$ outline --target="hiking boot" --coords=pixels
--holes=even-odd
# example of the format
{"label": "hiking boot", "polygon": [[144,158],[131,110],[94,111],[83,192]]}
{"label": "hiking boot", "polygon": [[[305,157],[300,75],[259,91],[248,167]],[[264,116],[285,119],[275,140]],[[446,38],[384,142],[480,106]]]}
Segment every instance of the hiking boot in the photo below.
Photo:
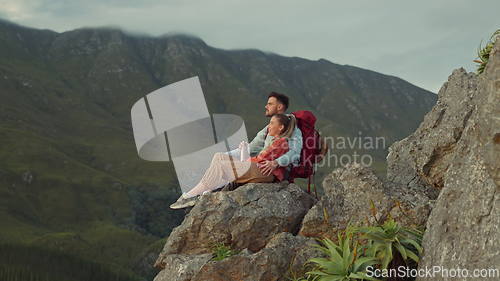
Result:
{"label": "hiking boot", "polygon": [[170,208],[173,209],[181,209],[191,207],[195,205],[199,198],[199,196],[197,196],[186,198],[185,198],[183,194],[177,201],[170,205]]}
{"label": "hiking boot", "polygon": [[241,184],[235,182],[231,182],[227,184],[221,188],[221,191],[232,191],[239,187]]}

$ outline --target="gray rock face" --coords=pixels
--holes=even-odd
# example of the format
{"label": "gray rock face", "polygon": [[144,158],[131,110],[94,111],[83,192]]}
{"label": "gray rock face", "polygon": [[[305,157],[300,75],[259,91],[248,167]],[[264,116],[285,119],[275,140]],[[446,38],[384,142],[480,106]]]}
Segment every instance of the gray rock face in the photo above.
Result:
{"label": "gray rock face", "polygon": [[334,209],[332,200],[325,196],[322,196],[318,202],[310,209],[304,218],[302,224],[299,234],[300,235],[308,237],[335,237],[335,225],[337,224],[337,220],[333,213],[337,211]]}
{"label": "gray rock face", "polygon": [[[421,128],[426,134],[439,136],[439,127],[453,128],[453,124],[460,125],[453,142],[451,136],[443,133],[442,137],[450,141],[444,153],[435,155],[425,176],[433,182],[442,184],[442,189],[427,223],[427,230],[424,236],[424,255],[419,267],[440,265],[446,268],[465,268],[470,269],[499,268],[500,264],[500,106],[500,39],[497,39],[495,46],[490,55],[490,59],[484,73],[480,75],[468,74],[462,70],[454,71],[439,93],[439,104],[450,111],[455,111],[457,116],[462,121],[444,117],[436,127]],[[431,280],[452,280],[439,276]],[[438,152],[438,146],[433,150]]]}
{"label": "gray rock face", "polygon": [[300,235],[320,237],[329,234],[337,229],[345,228],[349,222],[356,224],[368,223],[373,225],[386,219],[389,215],[401,224],[411,226],[424,225],[432,207],[432,203],[423,191],[409,189],[405,186],[398,185],[394,183],[384,183],[376,176],[372,170],[359,164],[355,163],[336,169],[324,179],[323,186],[325,194],[317,204],[313,206],[304,218]]}
{"label": "gray rock face", "polygon": [[383,184],[374,174],[371,170],[358,164],[351,164],[335,170],[324,179],[324,184],[325,195],[333,201],[334,209],[333,218],[341,224],[347,224],[350,220],[354,223],[362,222],[367,220],[373,223],[380,218],[381,212],[378,212],[376,218],[371,215],[370,210],[370,202],[373,202],[375,206],[378,210],[387,210],[390,206],[391,202],[384,193],[384,188]]}
{"label": "gray rock face", "polygon": [[190,281],[195,274],[199,271],[201,267],[211,259],[211,254],[204,254],[200,255],[170,255],[165,258],[164,262],[169,265],[157,275],[154,279],[154,281]]}
{"label": "gray rock face", "polygon": [[198,254],[211,253],[213,246],[217,243],[225,243],[235,249],[248,249],[252,252],[257,252],[264,248],[271,238],[278,233],[285,232],[296,234],[299,230],[302,219],[314,202],[314,198],[305,192],[295,184],[247,184],[233,191],[227,192],[219,192],[203,196],[187,216],[181,225],[172,231],[162,252],[155,263],[156,267],[164,268],[170,266],[165,258],[173,254]]}
{"label": "gray rock face", "polygon": [[476,110],[478,91],[478,80],[475,74],[466,72],[462,67],[454,71],[447,82],[440,89],[438,102],[425,117],[423,121],[415,132],[406,138],[391,145],[387,159],[388,168],[387,175],[387,180],[415,189],[423,189],[431,198],[435,199],[444,185],[447,169],[451,164],[459,142],[463,136],[463,132],[469,120]]}

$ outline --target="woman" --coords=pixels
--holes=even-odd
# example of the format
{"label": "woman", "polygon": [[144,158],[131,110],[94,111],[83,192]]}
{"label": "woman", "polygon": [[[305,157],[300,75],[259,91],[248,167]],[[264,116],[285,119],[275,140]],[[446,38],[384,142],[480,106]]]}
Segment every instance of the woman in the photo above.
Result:
{"label": "woman", "polygon": [[[260,170],[259,163],[265,160],[272,161],[276,159],[288,151],[288,144],[287,140],[291,135],[295,127],[295,119],[284,114],[276,114],[270,120],[268,127],[268,136],[265,142],[264,148],[257,156],[246,159],[242,154],[242,159],[238,160],[224,153],[216,153],[213,158],[211,164],[198,184],[188,192],[181,195],[179,199],[169,207],[173,209],[179,209],[194,206],[199,195],[207,193],[219,188],[233,181],[240,184],[252,182],[273,182],[275,177],[280,181],[284,179],[285,167],[280,167],[273,171],[272,175],[263,175]],[[241,151],[247,152],[247,148],[243,142],[240,146]]]}

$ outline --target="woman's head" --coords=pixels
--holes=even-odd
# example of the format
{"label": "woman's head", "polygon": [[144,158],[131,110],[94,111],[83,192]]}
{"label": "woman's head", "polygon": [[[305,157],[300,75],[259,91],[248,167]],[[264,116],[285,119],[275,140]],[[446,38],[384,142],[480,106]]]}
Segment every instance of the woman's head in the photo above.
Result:
{"label": "woman's head", "polygon": [[268,127],[268,134],[272,136],[278,136],[285,132],[287,129],[290,123],[290,119],[287,115],[283,114],[275,114],[271,119],[269,124]]}

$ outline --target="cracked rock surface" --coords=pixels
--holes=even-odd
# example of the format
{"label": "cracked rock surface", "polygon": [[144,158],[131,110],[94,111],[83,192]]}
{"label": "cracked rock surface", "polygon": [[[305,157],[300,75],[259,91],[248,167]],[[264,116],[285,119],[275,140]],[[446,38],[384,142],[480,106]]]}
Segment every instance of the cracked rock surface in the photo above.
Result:
{"label": "cracked rock surface", "polygon": [[447,170],[452,163],[465,129],[469,125],[471,117],[477,115],[478,96],[480,94],[477,75],[473,73],[467,73],[464,68],[455,70],[439,91],[437,103],[428,114],[426,114],[423,121],[415,132],[401,141],[396,142],[390,146],[387,161],[388,166],[387,179],[392,182],[404,185],[410,188],[425,190],[431,199],[436,199],[439,192],[443,188]]}
{"label": "cracked rock surface", "polygon": [[[497,38],[485,71],[482,75],[467,74],[461,69],[454,72],[441,90],[438,103],[445,104],[454,99],[465,104],[454,104],[464,110],[456,115],[463,119],[458,140],[451,145],[453,147],[444,160],[434,159],[427,175],[436,182],[441,182],[442,188],[433,210],[427,222],[427,230],[424,236],[424,255],[419,267],[440,265],[446,268],[460,267],[469,269],[498,268],[500,264],[500,99],[500,38]],[[446,278],[438,277],[431,280],[447,280]],[[441,120],[441,126],[445,126],[446,120]],[[436,128],[428,128],[429,132]],[[449,134],[443,137],[449,139]],[[447,108],[453,110],[449,104]]]}

